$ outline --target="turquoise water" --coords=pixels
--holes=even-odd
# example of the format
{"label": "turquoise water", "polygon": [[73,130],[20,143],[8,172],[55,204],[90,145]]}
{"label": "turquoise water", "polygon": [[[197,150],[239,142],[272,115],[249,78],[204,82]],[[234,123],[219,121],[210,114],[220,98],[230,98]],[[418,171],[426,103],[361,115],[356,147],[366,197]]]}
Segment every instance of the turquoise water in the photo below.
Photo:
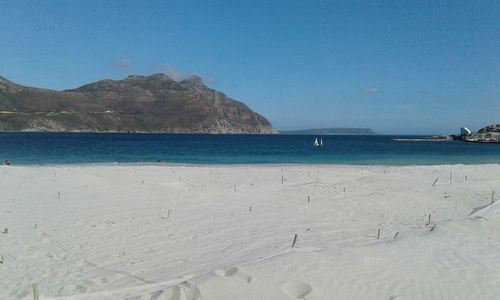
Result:
{"label": "turquoise water", "polygon": [[87,163],[135,163],[139,162],[154,163],[158,162],[204,164],[257,164],[280,163],[341,164],[374,165],[413,165],[448,164],[500,163],[500,145],[463,143],[459,141],[441,142],[396,142],[392,140],[395,136],[322,136],[325,146],[317,150],[312,147],[315,136],[295,135],[188,135],[166,134],[42,133],[0,133],[0,160],[8,159],[14,164],[64,164]]}

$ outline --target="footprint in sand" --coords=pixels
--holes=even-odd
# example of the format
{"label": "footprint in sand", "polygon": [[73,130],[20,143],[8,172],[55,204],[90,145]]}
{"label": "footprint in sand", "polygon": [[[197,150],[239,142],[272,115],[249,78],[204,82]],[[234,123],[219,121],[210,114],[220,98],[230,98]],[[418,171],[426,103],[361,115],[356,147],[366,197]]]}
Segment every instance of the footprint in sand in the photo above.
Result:
{"label": "footprint in sand", "polygon": [[154,294],[149,298],[152,300],[201,300],[203,299],[200,292],[199,288],[193,286],[188,282],[184,282],[174,287]]}
{"label": "footprint in sand", "polygon": [[81,294],[87,292],[87,288],[84,285],[80,284],[70,284],[66,285],[59,290],[59,295],[64,295]]}
{"label": "footprint in sand", "polygon": [[214,271],[215,274],[219,276],[224,278],[233,279],[249,283],[253,280],[253,277],[241,271],[236,267],[231,267],[224,270],[218,270]]}
{"label": "footprint in sand", "polygon": [[294,281],[292,282],[288,282],[284,283],[281,287],[281,290],[287,295],[295,299],[302,299],[306,296],[312,292],[312,287],[309,285],[305,283],[298,281]]}

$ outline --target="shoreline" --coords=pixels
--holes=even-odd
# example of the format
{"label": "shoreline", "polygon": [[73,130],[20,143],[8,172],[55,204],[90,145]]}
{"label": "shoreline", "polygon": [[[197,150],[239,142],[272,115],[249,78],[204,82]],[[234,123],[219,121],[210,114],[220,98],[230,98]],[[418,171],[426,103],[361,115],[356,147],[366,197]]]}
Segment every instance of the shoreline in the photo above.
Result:
{"label": "shoreline", "polygon": [[500,165],[500,162],[473,163],[441,164],[364,164],[312,163],[240,163],[229,163],[225,164],[221,163],[210,164],[212,163],[200,164],[196,163],[152,162],[110,162],[78,163],[58,163],[36,164],[15,164],[15,162],[10,165],[0,165],[1,166],[13,168],[16,167],[85,167],[102,166],[109,167],[113,166],[124,167],[128,166],[143,167],[224,167],[305,167],[348,167],[358,168],[381,167],[417,167],[464,166],[483,166],[492,165],[496,166]]}
{"label": "shoreline", "polygon": [[206,164],[184,163],[176,163],[168,162],[162,163],[152,162],[154,163],[128,162],[124,163],[118,162],[105,162],[101,163],[98,162],[94,163],[65,163],[59,164],[55,163],[41,164],[21,164],[1,165],[8,168],[27,167],[31,168],[36,167],[117,167],[184,167],[225,168],[238,167],[236,168],[263,167],[275,168],[288,167],[320,167],[324,168],[331,167],[339,168],[343,167],[348,168],[385,168],[424,167],[443,167],[488,166],[500,166],[500,163],[490,162],[483,163],[457,164],[404,164],[399,165],[383,164],[346,164],[304,163],[275,163],[235,164]]}

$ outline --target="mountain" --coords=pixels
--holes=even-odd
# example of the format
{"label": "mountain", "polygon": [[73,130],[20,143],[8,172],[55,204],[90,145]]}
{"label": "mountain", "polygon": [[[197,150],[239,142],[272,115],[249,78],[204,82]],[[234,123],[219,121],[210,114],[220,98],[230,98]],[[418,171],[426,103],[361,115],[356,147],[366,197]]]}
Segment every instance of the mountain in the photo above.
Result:
{"label": "mountain", "polygon": [[154,74],[150,76],[130,76],[122,80],[104,80],[82,86],[72,90],[58,91],[22,86],[0,77],[0,131],[57,131],[80,132],[151,132],[174,133],[208,133],[212,134],[225,133],[271,134],[277,132],[265,117],[251,110],[248,106],[204,85],[200,77],[194,76],[178,82],[163,74]]}
{"label": "mountain", "polygon": [[280,131],[281,134],[289,134],[312,135],[377,135],[374,131],[368,128],[321,128],[317,129],[309,129],[289,131]]}

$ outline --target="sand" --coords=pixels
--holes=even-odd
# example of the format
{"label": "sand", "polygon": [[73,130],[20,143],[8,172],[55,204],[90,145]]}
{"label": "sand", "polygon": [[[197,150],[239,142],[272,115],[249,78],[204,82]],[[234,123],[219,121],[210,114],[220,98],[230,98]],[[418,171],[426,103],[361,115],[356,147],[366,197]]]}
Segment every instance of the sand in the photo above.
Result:
{"label": "sand", "polygon": [[291,165],[279,166],[149,166],[90,165],[86,166],[0,166],[0,232],[0,294],[0,299],[33,299],[32,284],[36,284],[41,299],[126,299],[130,300],[175,299],[309,299],[500,299],[500,201],[500,165],[385,167]]}

